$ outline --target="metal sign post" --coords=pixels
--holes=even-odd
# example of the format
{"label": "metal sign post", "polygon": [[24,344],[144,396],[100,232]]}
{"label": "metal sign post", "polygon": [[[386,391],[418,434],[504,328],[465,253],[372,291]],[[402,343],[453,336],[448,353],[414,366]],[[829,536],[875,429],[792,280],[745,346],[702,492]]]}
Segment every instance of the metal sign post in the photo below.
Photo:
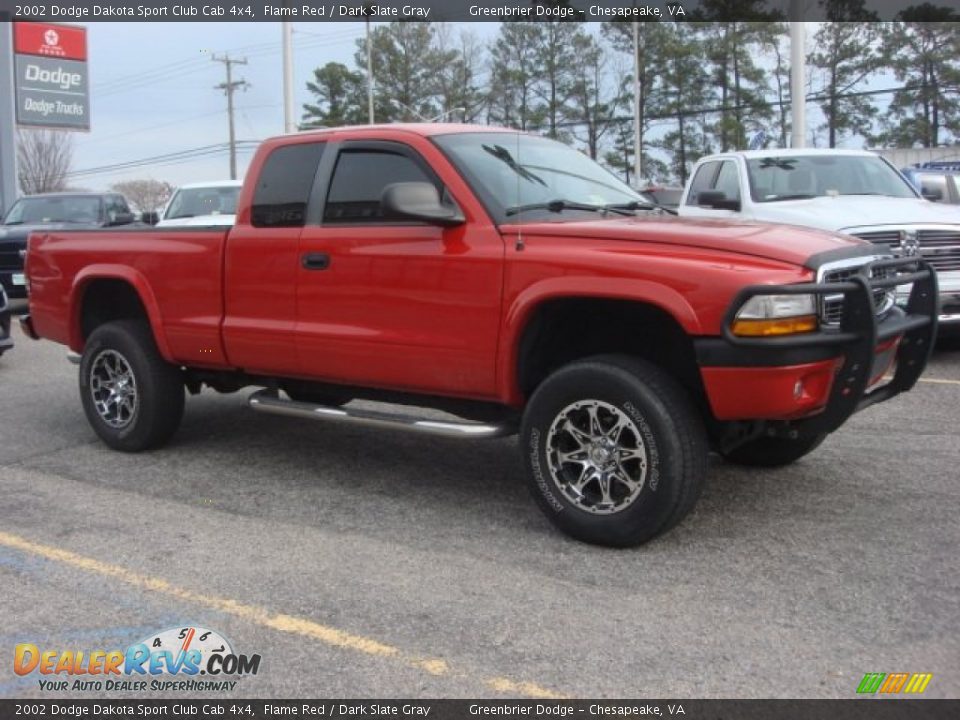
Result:
{"label": "metal sign post", "polygon": [[0,22],[0,216],[1,218],[17,199],[17,184],[14,95],[13,80],[13,63],[12,24],[8,22]]}

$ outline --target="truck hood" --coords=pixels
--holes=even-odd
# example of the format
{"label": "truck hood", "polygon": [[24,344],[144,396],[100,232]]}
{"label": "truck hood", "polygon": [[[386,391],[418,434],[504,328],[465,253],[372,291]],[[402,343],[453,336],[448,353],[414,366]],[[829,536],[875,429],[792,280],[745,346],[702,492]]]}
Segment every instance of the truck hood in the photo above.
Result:
{"label": "truck hood", "polygon": [[872,244],[849,236],[813,229],[765,223],[692,218],[657,217],[653,218],[638,216],[579,221],[541,222],[502,226],[503,232],[515,234],[522,230],[523,237],[539,236],[606,239],[694,247],[743,254],[803,266],[814,255],[847,247]]}
{"label": "truck hood", "polygon": [[884,196],[855,196],[849,195],[755,204],[752,208],[755,217],[764,221],[800,225],[828,230],[849,232],[855,228],[880,225],[900,225],[930,223],[960,225],[960,208],[935,203],[917,198],[896,198]]}

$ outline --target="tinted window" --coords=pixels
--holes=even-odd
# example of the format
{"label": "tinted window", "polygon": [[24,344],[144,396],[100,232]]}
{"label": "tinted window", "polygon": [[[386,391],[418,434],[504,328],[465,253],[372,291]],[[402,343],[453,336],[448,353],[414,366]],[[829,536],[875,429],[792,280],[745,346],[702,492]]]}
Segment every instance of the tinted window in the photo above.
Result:
{"label": "tinted window", "polygon": [[739,178],[735,163],[731,161],[724,161],[721,165],[714,187],[715,190],[723,192],[727,199],[732,200],[740,200]]}
{"label": "tinted window", "polygon": [[257,180],[252,210],[252,224],[257,227],[299,227],[304,225],[307,205],[323,149],[324,143],[305,143],[280,147],[270,153]]}
{"label": "tinted window", "polygon": [[710,189],[716,172],[718,163],[714,162],[709,162],[700,166],[693,180],[686,203],[688,205],[697,205],[700,192]]}
{"label": "tinted window", "polygon": [[324,222],[374,222],[392,220],[383,215],[380,205],[381,194],[388,184],[403,182],[434,182],[417,163],[405,155],[381,151],[348,151],[342,152],[339,156],[324,209]]}

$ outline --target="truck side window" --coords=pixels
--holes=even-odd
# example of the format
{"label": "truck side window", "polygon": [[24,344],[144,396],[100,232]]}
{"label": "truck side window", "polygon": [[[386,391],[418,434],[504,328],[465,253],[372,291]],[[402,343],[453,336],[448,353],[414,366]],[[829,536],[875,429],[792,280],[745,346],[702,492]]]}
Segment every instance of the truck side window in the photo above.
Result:
{"label": "truck side window", "polygon": [[256,227],[300,227],[304,225],[308,202],[324,147],[324,143],[303,143],[278,147],[270,153],[258,177],[254,195],[251,218],[252,225]]}
{"label": "truck side window", "polygon": [[700,166],[691,184],[690,190],[685,204],[689,206],[697,206],[700,192],[711,189],[717,170],[718,162],[707,162]]}
{"label": "truck side window", "polygon": [[342,223],[367,223],[388,222],[394,219],[383,216],[380,205],[381,194],[387,185],[400,182],[427,182],[438,185],[414,160],[404,154],[375,150],[345,150],[340,154],[333,174],[329,191],[324,208],[323,222]]}
{"label": "truck side window", "polygon": [[723,192],[728,200],[740,200],[740,195],[739,176],[734,161],[722,161],[714,187],[715,190]]}

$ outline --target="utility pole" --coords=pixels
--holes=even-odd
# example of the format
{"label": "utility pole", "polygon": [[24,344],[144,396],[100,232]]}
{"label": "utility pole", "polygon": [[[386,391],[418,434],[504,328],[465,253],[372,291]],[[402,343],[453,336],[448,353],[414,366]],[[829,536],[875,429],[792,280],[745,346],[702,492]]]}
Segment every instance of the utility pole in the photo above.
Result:
{"label": "utility pole", "polygon": [[802,20],[803,4],[800,0],[791,0],[789,12],[791,69],[791,103],[792,121],[791,148],[802,148],[806,147],[805,128],[805,96],[806,60],[804,47],[805,43],[805,24]]}
{"label": "utility pole", "polygon": [[288,134],[296,131],[296,125],[294,119],[293,79],[292,36],[292,24],[288,22],[282,22],[283,75],[284,117],[284,132]]}
{"label": "utility pole", "polygon": [[226,70],[226,82],[215,86],[215,89],[223,90],[227,98],[229,131],[230,167],[230,180],[236,180],[236,148],[233,95],[237,89],[245,89],[248,85],[244,79],[233,81],[232,76],[232,65],[247,65],[247,59],[231,59],[228,53],[223,56],[212,55],[212,61],[224,63]]}
{"label": "utility pole", "polygon": [[640,115],[640,82],[639,35],[638,24],[635,20],[632,24],[633,38],[634,72],[633,112],[634,134],[634,178],[633,187],[639,189],[641,184],[642,164],[641,130]]}

